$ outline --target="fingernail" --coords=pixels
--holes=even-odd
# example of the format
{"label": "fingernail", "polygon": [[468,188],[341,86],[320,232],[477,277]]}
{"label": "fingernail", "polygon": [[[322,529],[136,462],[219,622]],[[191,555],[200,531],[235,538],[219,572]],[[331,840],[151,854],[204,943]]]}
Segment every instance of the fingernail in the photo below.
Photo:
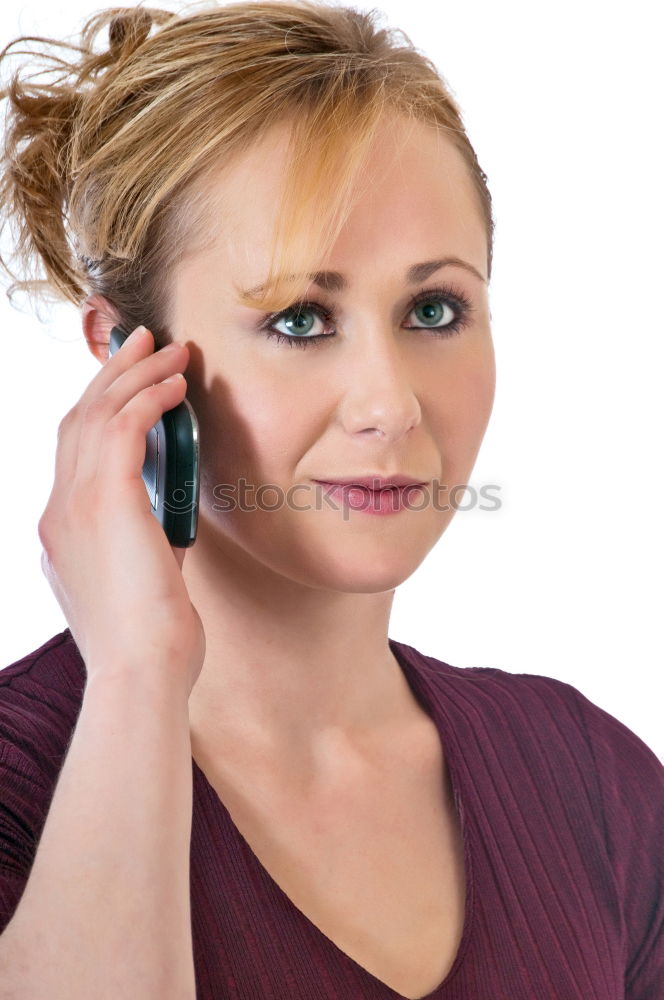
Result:
{"label": "fingernail", "polygon": [[144,325],[140,325],[133,331],[127,339],[126,343],[133,343],[138,341],[146,331],[147,329]]}

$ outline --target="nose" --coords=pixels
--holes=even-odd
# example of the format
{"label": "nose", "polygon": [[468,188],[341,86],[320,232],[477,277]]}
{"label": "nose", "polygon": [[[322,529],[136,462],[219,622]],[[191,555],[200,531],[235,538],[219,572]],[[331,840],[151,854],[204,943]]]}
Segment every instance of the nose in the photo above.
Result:
{"label": "nose", "polygon": [[349,374],[348,385],[340,405],[340,418],[345,429],[351,435],[374,435],[392,441],[397,441],[421,421],[421,410],[406,357],[398,342],[399,333],[387,326],[364,331],[356,339],[345,359]]}

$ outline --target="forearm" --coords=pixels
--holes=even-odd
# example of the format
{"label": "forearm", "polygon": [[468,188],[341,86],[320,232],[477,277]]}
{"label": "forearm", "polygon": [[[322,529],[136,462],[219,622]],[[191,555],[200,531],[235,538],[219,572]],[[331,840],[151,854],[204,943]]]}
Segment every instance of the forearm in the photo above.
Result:
{"label": "forearm", "polygon": [[155,670],[96,674],[87,684],[77,725],[61,771],[25,891],[0,942],[0,1000],[107,1000],[195,1000],[195,985],[191,931],[189,865],[192,806],[192,763],[187,696],[181,691],[170,690]]}

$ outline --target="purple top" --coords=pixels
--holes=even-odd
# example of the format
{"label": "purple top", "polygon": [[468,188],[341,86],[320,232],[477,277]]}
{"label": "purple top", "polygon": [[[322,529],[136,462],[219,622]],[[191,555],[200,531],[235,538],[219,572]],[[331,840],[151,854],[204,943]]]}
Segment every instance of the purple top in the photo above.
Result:
{"label": "purple top", "polygon": [[[390,638],[389,643],[415,696],[436,724],[444,747],[463,833],[467,890],[463,936],[455,962],[443,982],[422,1000],[664,1000],[664,768],[652,751],[630,730],[567,683],[551,678],[481,667],[457,668]],[[192,928],[198,1000],[398,1000],[402,997],[345,954],[294,905],[266,871],[235,826],[223,803],[193,760],[193,811],[190,861]],[[59,772],[80,710],[86,667],[68,628],[0,672],[0,933],[13,915],[26,882]]]}

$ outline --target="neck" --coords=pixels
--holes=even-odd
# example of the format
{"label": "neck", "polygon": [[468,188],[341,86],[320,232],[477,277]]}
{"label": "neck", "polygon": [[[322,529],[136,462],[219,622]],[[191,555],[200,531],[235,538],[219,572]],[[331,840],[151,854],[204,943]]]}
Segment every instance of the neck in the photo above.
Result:
{"label": "neck", "polygon": [[213,537],[202,520],[196,544],[186,554],[182,571],[192,602],[201,616],[206,635],[206,658],[189,700],[191,731],[220,745],[240,745],[261,754],[272,753],[305,761],[325,752],[324,748],[339,740],[359,744],[390,724],[412,704],[410,689],[388,645],[387,633],[394,590],[378,593],[349,593],[301,584],[252,559],[248,553],[217,532]]}

